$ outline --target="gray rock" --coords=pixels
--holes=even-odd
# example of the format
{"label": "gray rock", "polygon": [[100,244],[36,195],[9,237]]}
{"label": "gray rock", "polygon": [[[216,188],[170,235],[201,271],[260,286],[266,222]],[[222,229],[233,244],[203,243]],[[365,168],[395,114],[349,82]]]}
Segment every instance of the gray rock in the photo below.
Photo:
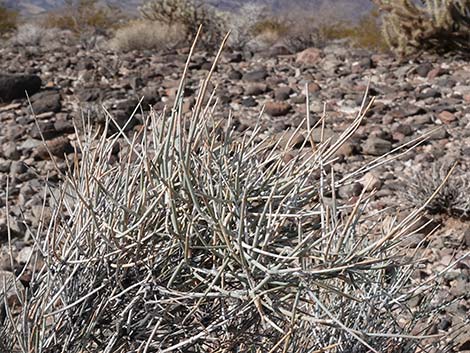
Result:
{"label": "gray rock", "polygon": [[262,68],[258,68],[251,71],[247,72],[243,75],[243,80],[251,82],[259,82],[263,81],[267,78],[268,74],[266,69],[263,66]]}
{"label": "gray rock", "polygon": [[373,136],[368,138],[362,146],[362,150],[364,154],[376,156],[381,156],[391,151],[392,149],[392,143],[389,141],[377,137],[373,137]]}
{"label": "gray rock", "polygon": [[10,142],[3,146],[3,155],[6,159],[10,160],[14,160],[16,161],[20,159],[21,158],[21,154],[18,150],[17,145],[15,142]]}
{"label": "gray rock", "polygon": [[56,113],[60,111],[62,107],[61,102],[61,97],[59,92],[55,90],[47,91],[38,93],[32,96],[31,99],[32,106],[34,113],[38,115],[43,113],[50,112]]}
{"label": "gray rock", "polygon": [[245,95],[250,95],[255,96],[260,95],[266,92],[268,88],[266,84],[264,83],[254,83],[245,87]]}
{"label": "gray rock", "polygon": [[287,86],[283,86],[285,87],[279,87],[279,88],[275,90],[274,94],[275,100],[280,101],[284,101],[289,99],[290,95],[292,92],[292,88]]}

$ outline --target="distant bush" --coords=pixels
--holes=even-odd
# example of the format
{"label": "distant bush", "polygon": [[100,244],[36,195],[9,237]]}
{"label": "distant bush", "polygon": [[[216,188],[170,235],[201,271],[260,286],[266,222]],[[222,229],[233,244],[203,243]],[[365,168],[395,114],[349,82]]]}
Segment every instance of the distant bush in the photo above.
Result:
{"label": "distant bush", "polygon": [[387,49],[388,46],[381,31],[381,25],[379,19],[379,12],[374,10],[361,17],[361,18],[357,23],[339,22],[332,21],[334,22],[328,25],[324,24],[319,27],[319,33],[321,37],[328,41],[338,39],[348,39],[354,47],[358,47],[383,51]]}
{"label": "distant bush", "polygon": [[70,30],[76,34],[92,31],[101,30],[106,30],[116,28],[123,16],[119,9],[111,6],[101,6],[97,0],[66,0],[64,7],[55,11],[48,13],[43,21],[43,25],[47,28],[57,28]]}
{"label": "distant bush", "polygon": [[248,42],[258,35],[263,34],[264,30],[272,30],[269,28],[264,28],[263,24],[271,23],[271,21],[268,17],[268,12],[266,8],[257,4],[248,3],[244,5],[234,14],[227,15],[228,19],[227,24],[228,29],[231,32],[229,40],[229,45],[236,48],[241,48],[247,45]]}
{"label": "distant bush", "polygon": [[419,1],[405,0],[374,0],[383,15],[383,33],[388,45],[401,55],[409,54],[421,50],[441,52],[454,51],[470,51],[470,2],[453,0],[423,0]]}
{"label": "distant bush", "polygon": [[178,46],[186,40],[185,33],[185,29],[179,24],[163,24],[157,21],[139,20],[131,21],[126,25],[118,29],[109,44],[111,49],[121,51],[125,51],[145,49],[149,50],[152,49],[159,49],[173,48]]}
{"label": "distant bush", "polygon": [[0,2],[0,35],[3,35],[7,33],[11,32],[16,28],[18,19],[18,12],[9,8],[1,1]]}
{"label": "distant bush", "polygon": [[25,46],[30,45],[34,46],[40,44],[44,37],[46,32],[45,28],[39,25],[32,23],[26,23],[18,26],[17,30],[15,34],[10,40],[15,44]]}
{"label": "distant bush", "polygon": [[335,17],[332,13],[310,15],[310,13],[303,13],[297,12],[268,17],[254,24],[251,32],[253,36],[270,36],[273,40],[281,42],[289,49],[293,52],[301,51],[309,47],[322,46],[333,40],[342,39],[347,39],[352,46],[377,50],[386,50],[388,47],[381,33],[381,28],[378,10],[373,10],[364,15],[356,22],[348,21],[343,18]]}
{"label": "distant bush", "polygon": [[221,16],[211,7],[205,4],[200,0],[147,0],[139,10],[144,20],[154,21],[171,26],[177,25],[185,27],[187,38],[189,42],[195,35],[201,24],[203,29],[203,34],[201,38],[202,43],[206,46],[218,45],[225,34],[226,30],[225,23],[225,19]]}

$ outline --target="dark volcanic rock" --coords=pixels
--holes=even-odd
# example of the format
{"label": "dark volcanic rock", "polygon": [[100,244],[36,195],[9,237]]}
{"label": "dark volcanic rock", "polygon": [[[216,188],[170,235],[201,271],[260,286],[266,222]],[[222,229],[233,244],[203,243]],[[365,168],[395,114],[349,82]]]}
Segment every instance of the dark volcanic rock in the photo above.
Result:
{"label": "dark volcanic rock", "polygon": [[26,98],[26,92],[30,96],[38,92],[41,86],[42,82],[40,77],[35,75],[0,75],[0,102],[9,102],[15,99]]}
{"label": "dark volcanic rock", "polygon": [[259,68],[248,72],[243,75],[243,80],[251,82],[257,82],[264,81],[268,75],[267,70],[264,68]]}
{"label": "dark volcanic rock", "polygon": [[35,114],[40,114],[50,112],[56,113],[60,111],[62,106],[61,103],[61,97],[59,92],[55,90],[51,90],[49,91],[39,92],[31,97],[31,101],[33,110]]}

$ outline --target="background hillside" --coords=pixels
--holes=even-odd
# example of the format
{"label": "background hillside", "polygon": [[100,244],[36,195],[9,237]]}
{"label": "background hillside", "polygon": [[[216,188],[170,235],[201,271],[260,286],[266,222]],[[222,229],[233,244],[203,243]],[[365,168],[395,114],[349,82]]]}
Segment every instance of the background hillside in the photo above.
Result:
{"label": "background hillside", "polygon": [[[290,1],[282,0],[207,0],[207,2],[221,9],[228,10],[232,10],[236,9],[244,4],[251,2],[265,5],[275,11],[285,11],[294,8],[300,8],[314,11],[325,10],[327,15],[330,10],[337,17],[342,17],[352,19],[358,18],[362,14],[370,9],[371,5],[370,0],[294,0]],[[17,8],[25,15],[33,15],[62,6],[66,2],[63,0],[6,0],[5,3],[9,6]],[[107,3],[119,6],[130,11],[134,11],[138,6],[142,4],[143,0],[108,0]],[[342,13],[337,13],[339,8]]]}

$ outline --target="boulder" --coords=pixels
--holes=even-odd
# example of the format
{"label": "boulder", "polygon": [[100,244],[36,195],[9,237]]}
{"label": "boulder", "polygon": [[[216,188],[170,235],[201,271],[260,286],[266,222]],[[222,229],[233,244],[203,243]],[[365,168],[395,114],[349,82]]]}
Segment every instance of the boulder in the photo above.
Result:
{"label": "boulder", "polygon": [[26,98],[26,91],[29,96],[33,95],[40,90],[42,82],[40,77],[36,75],[8,75],[0,74],[0,102],[10,102],[15,99]]}

